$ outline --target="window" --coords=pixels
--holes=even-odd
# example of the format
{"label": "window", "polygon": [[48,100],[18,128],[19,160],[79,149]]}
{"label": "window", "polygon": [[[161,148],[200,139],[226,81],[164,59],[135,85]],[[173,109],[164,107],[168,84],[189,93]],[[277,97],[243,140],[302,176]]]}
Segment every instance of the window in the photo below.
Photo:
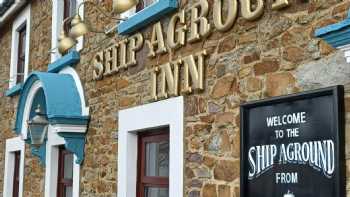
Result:
{"label": "window", "polygon": [[[76,13],[76,8],[77,10],[76,6],[76,0],[64,0],[63,11],[63,19],[64,19],[74,16]],[[67,22],[64,27],[66,32],[68,32],[70,28],[70,24],[71,23]]]}
{"label": "window", "polygon": [[17,68],[17,74],[16,83],[23,83],[24,81],[25,62],[26,50],[25,51],[26,39],[26,23],[24,23],[20,28],[18,31],[19,38],[18,45],[18,49]]}
{"label": "window", "polygon": [[80,164],[77,163],[78,157],[70,151],[66,148],[66,142],[64,138],[58,135],[61,129],[65,129],[66,132],[80,127],[57,127],[53,126],[49,128],[47,135],[46,150],[46,159],[45,182],[45,197],[79,197],[80,193]]}
{"label": "window", "polygon": [[169,133],[168,129],[164,129],[159,131],[153,132],[141,133],[139,137],[138,170],[138,181],[137,190],[138,192],[137,197],[169,197],[169,137]]}
{"label": "window", "polygon": [[[61,57],[57,49],[58,43],[58,39],[61,31],[63,19],[73,16],[78,13],[78,5],[84,1],[82,0],[52,0],[53,4],[52,21],[52,41],[51,39],[52,44],[51,49],[52,47],[51,62],[54,62]],[[77,39],[78,42],[74,49],[78,51],[82,50],[83,44],[83,37],[81,37]],[[84,5],[82,5],[79,11],[80,16],[83,17],[84,15]],[[65,31],[69,30],[70,25],[68,21],[64,27]]]}
{"label": "window", "polygon": [[136,13],[140,11],[149,6],[158,1],[159,0],[139,0],[138,6],[137,4],[134,8],[133,8],[121,14],[121,17],[124,18],[128,18],[132,16]]}
{"label": "window", "polygon": [[57,193],[57,197],[71,197],[73,196],[73,192],[72,188],[73,184],[73,165],[74,155],[65,149],[64,146],[60,146],[59,149],[58,170]]}
{"label": "window", "polygon": [[[118,120],[119,124],[118,131],[118,189],[117,197],[183,197],[184,189],[184,167],[183,163],[184,159],[184,101],[182,96],[123,110],[118,112]],[[167,128],[160,130],[155,130],[155,128]]]}
{"label": "window", "polygon": [[19,192],[20,176],[20,155],[21,157],[20,151],[17,151],[13,153],[14,157],[14,167],[13,184],[13,197],[19,197]]}
{"label": "window", "polygon": [[8,139],[6,140],[5,159],[5,165],[4,178],[3,197],[23,197],[23,187],[24,165],[24,160],[25,142],[20,138],[22,137],[18,137],[14,138]]}
{"label": "window", "polygon": [[10,80],[9,87],[10,89],[15,86],[24,82],[26,78],[28,73],[29,55],[30,31],[30,3],[17,17],[13,22],[12,31],[12,38],[11,57]]}

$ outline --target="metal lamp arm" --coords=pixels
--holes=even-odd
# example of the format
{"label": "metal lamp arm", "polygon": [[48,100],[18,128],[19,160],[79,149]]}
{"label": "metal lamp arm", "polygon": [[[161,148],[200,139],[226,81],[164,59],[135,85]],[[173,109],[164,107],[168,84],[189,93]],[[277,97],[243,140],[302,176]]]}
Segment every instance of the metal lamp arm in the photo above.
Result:
{"label": "metal lamp arm", "polygon": [[[107,35],[109,35],[114,32],[114,31],[118,26],[118,24],[108,29],[102,30],[98,30],[94,28],[93,29],[90,25],[90,32],[97,33],[101,33]],[[83,19],[89,23],[86,24],[91,24],[91,21],[88,19]]]}
{"label": "metal lamp arm", "polygon": [[62,23],[62,30],[65,31],[64,28],[66,22],[71,20],[75,17],[74,16],[70,16],[70,17],[65,18]]}

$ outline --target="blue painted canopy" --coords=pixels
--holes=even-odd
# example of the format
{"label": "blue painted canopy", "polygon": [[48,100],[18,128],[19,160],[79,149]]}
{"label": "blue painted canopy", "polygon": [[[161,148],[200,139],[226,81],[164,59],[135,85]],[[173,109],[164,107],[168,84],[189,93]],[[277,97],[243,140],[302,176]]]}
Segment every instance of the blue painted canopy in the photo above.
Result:
{"label": "blue painted canopy", "polygon": [[[72,76],[65,74],[48,73],[38,72],[33,72],[27,79],[23,86],[19,102],[17,109],[17,114],[16,118],[15,129],[14,129],[17,134],[21,134],[24,109],[27,101],[28,95],[34,83],[38,81],[42,82],[42,87],[45,99],[45,108],[48,120],[49,120],[50,124],[64,124],[87,125],[88,117],[82,115],[81,102],[79,94],[74,80]],[[35,108],[31,107],[32,111]]]}
{"label": "blue painted canopy", "polygon": [[344,46],[350,44],[350,11],[349,9],[348,16],[348,17],[344,20],[334,24],[329,25],[325,27],[320,28],[315,30],[315,36],[323,39],[324,40],[334,48]]}

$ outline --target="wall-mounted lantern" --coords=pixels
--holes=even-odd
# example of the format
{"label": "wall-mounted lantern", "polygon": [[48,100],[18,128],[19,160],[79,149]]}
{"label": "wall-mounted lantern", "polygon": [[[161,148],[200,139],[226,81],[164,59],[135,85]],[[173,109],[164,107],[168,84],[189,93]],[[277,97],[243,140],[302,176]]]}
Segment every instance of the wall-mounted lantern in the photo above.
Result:
{"label": "wall-mounted lantern", "polygon": [[[88,3],[92,5],[106,17],[114,19],[118,21],[122,21],[125,19],[114,17],[108,14],[99,7],[99,5],[91,1],[85,1],[78,5],[78,14],[72,17],[65,19],[62,24],[62,30],[59,39],[58,49],[61,54],[65,53],[73,47],[77,42],[77,38],[84,35],[89,32],[109,34],[112,33],[116,26],[109,30],[103,31],[97,31],[93,30],[83,21],[81,16],[79,15],[79,11],[82,5]],[[128,10],[134,6],[138,5],[138,0],[113,0],[113,9],[115,13],[119,14]],[[70,22],[71,28],[68,34],[65,30],[64,26],[66,22]]]}
{"label": "wall-mounted lantern", "polygon": [[136,5],[137,5],[139,1],[137,0],[113,0],[113,9],[115,13],[120,14],[130,9]]}
{"label": "wall-mounted lantern", "polygon": [[40,105],[39,104],[37,108],[35,111],[36,114],[35,115],[31,120],[28,120],[28,129],[30,134],[31,140],[31,144],[37,146],[39,146],[43,144],[45,139],[48,128],[49,123],[44,113],[42,113],[42,111],[40,107]]}

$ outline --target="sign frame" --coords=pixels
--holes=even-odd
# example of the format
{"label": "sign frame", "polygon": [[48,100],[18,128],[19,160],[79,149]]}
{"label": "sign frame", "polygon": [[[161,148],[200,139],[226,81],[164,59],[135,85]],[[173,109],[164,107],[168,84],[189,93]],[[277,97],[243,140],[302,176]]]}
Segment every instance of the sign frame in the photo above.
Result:
{"label": "sign frame", "polygon": [[241,149],[240,154],[241,157],[240,162],[240,195],[244,197],[248,197],[247,187],[246,187],[248,179],[246,172],[248,171],[249,163],[247,154],[249,149],[246,145],[249,138],[247,128],[248,120],[248,111],[253,108],[272,105],[291,102],[325,96],[333,96],[332,103],[335,107],[333,112],[335,120],[332,126],[336,134],[335,138],[337,141],[336,147],[338,151],[335,153],[338,159],[336,166],[335,174],[336,188],[336,192],[334,197],[341,197],[345,196],[346,192],[346,182],[345,177],[346,171],[345,148],[345,124],[344,91],[344,87],[341,85],[309,91],[266,99],[250,102],[245,103],[240,106],[240,145]]}

